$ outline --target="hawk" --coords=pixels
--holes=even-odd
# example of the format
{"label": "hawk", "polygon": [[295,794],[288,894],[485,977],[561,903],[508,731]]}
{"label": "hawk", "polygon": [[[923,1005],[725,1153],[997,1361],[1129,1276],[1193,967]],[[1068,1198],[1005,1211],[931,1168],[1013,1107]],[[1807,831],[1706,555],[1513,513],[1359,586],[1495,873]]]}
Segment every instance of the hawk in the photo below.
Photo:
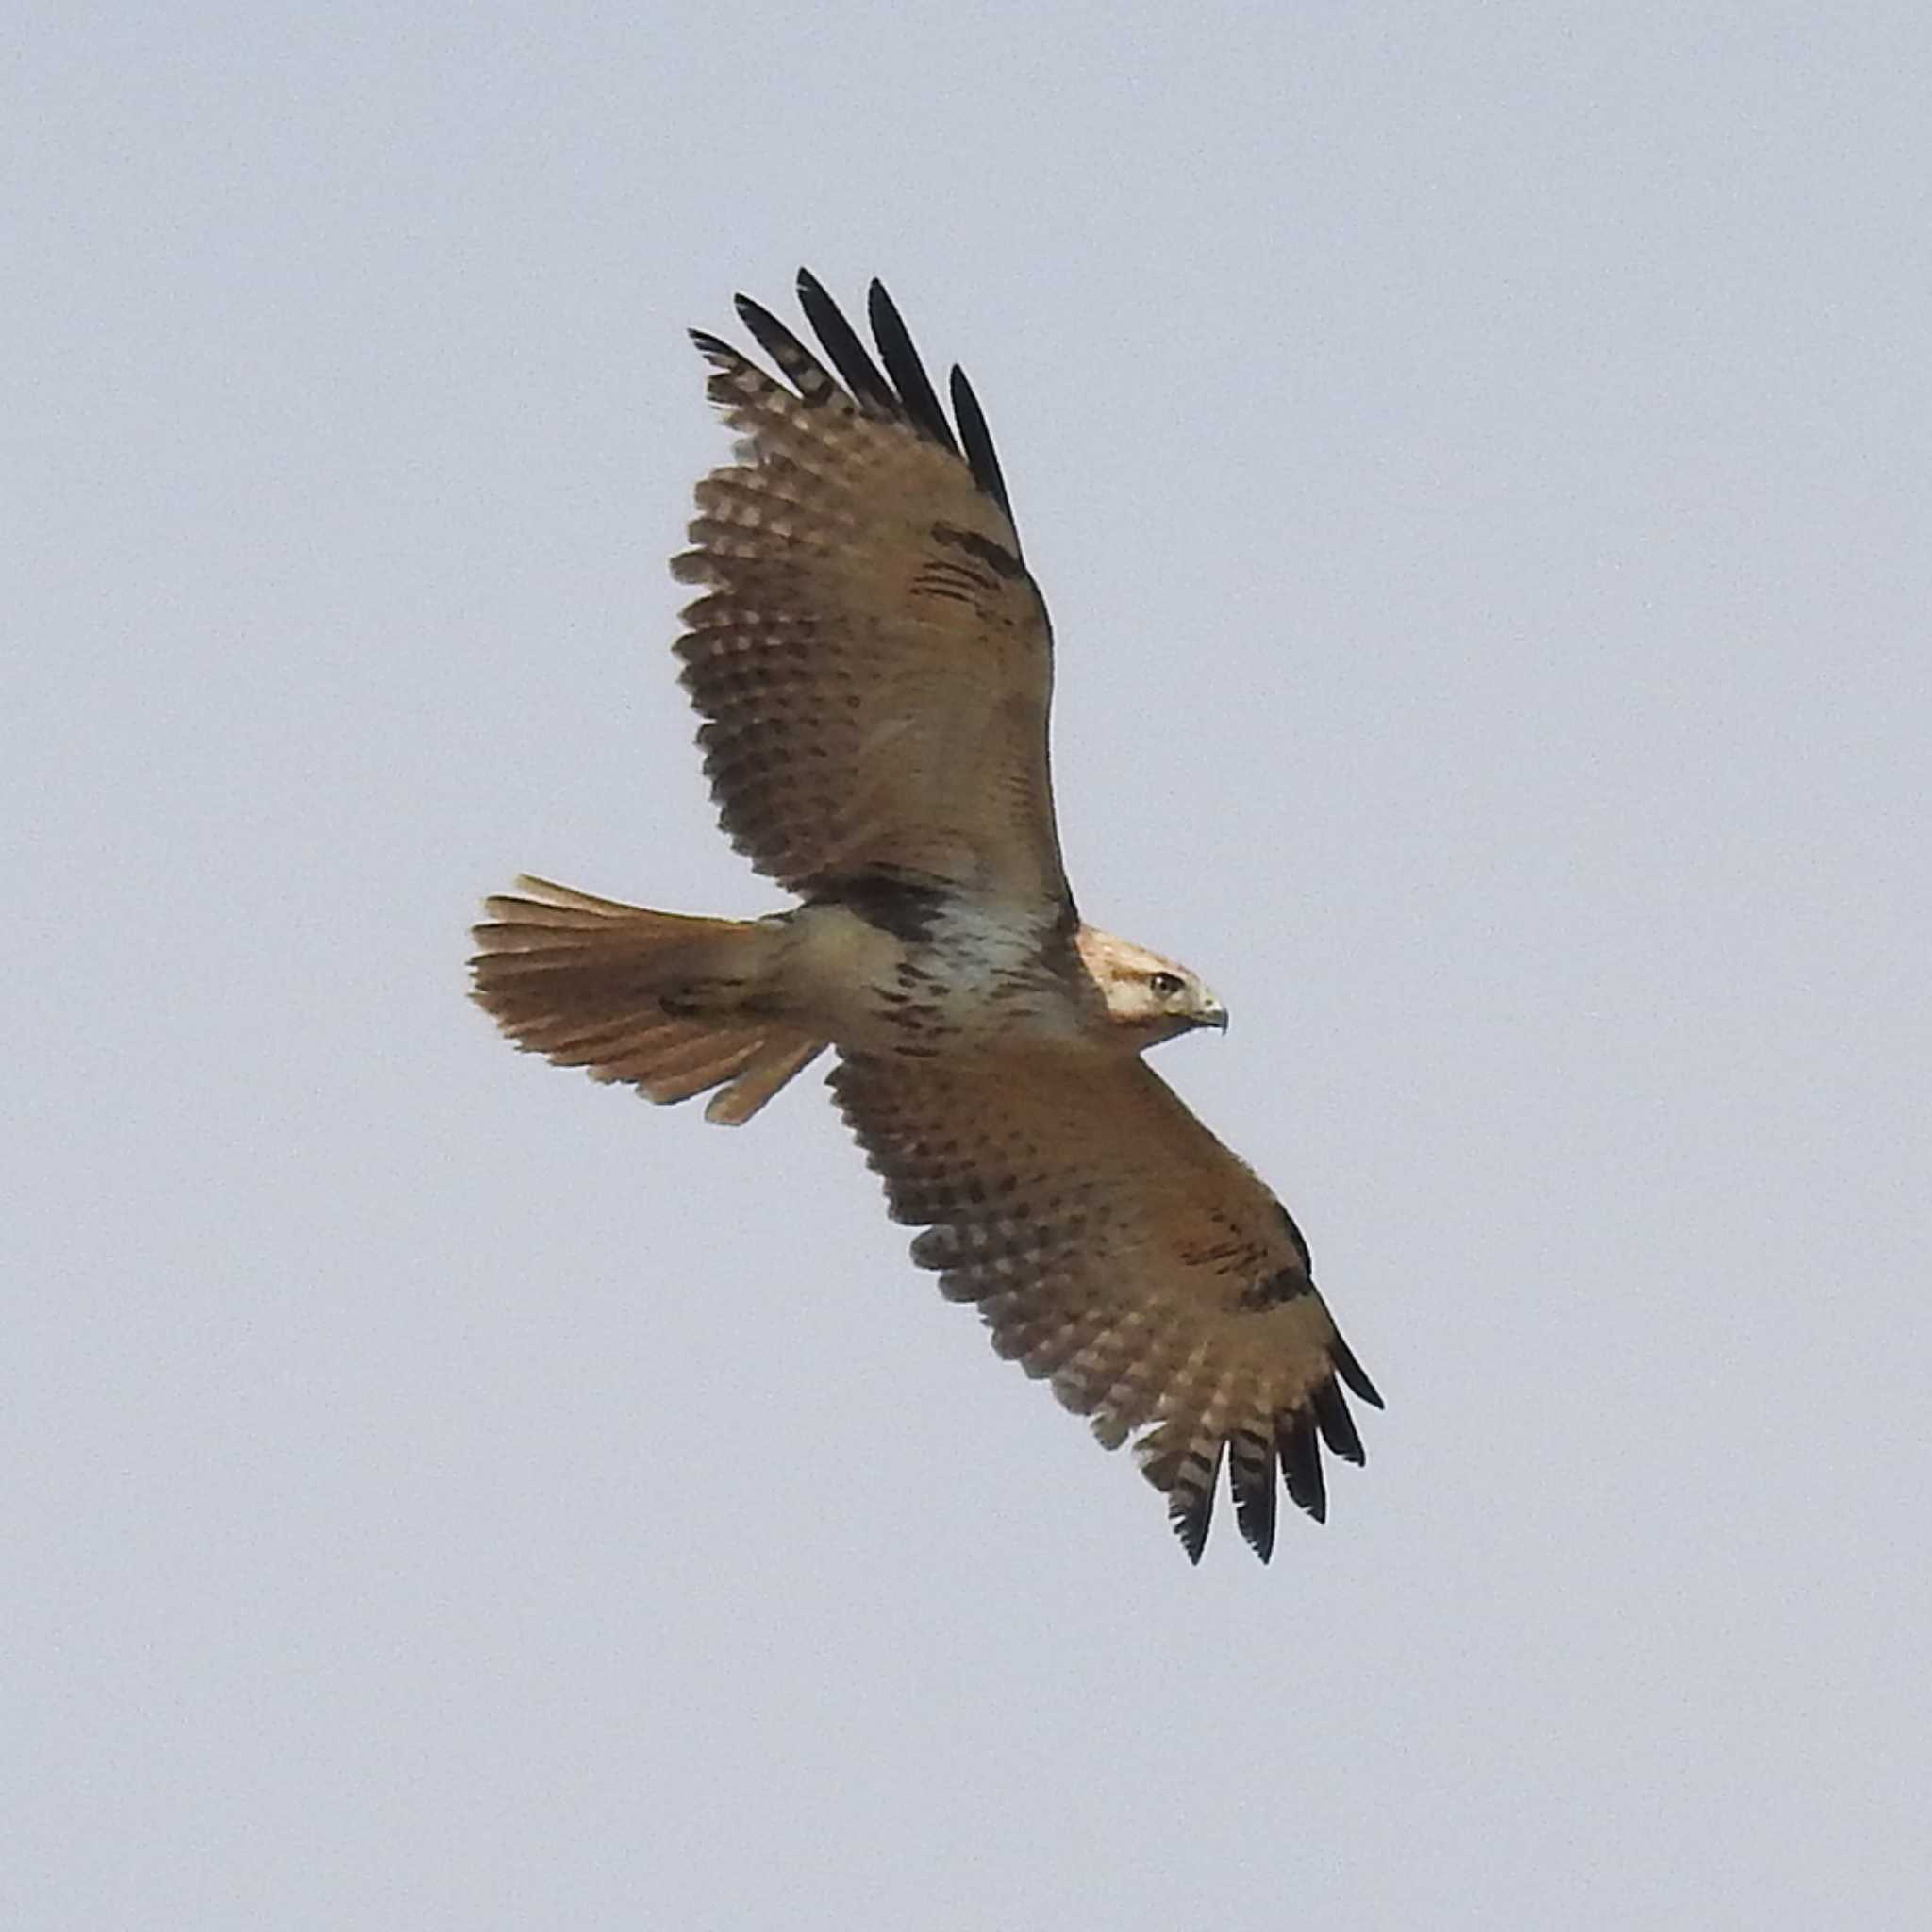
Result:
{"label": "hawk", "polygon": [[1111,1448],[1130,1440],[1191,1559],[1201,1557],[1224,1463],[1241,1533],[1265,1562],[1274,1544],[1277,1486],[1318,1521],[1326,1513],[1322,1449],[1358,1464],[1364,1450],[1342,1391],[1382,1406],[1315,1288],[1307,1245],[1285,1208],[1144,1063],[1147,1048],[1228,1017],[1194,971],[1082,922],[1061,865],[1048,754],[1053,639],[979,404],[960,369],[951,371],[949,417],[884,287],[870,286],[873,353],[814,276],[800,271],[796,291],[819,353],[767,309],[741,295],[736,311],[778,375],[709,333],[693,331],[712,400],[739,439],[733,461],[704,477],[676,577],[702,587],[676,646],[721,824],[738,849],[798,903],[750,923],[652,911],[524,876],[475,929],[474,995],[519,1046],[669,1104],[709,1091],[708,1120],[741,1124],[829,1046],[838,1058],[828,1085],[901,1222],[921,1226],[910,1252],[951,1299],[976,1304],[997,1351],[1041,1379]]}

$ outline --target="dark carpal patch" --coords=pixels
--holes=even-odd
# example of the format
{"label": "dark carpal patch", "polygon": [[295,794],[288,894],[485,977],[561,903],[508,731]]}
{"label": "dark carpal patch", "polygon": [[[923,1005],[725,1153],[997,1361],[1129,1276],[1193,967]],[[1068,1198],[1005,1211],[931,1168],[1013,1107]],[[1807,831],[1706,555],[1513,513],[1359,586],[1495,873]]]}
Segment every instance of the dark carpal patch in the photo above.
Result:
{"label": "dark carpal patch", "polygon": [[931,536],[941,544],[971,556],[991,569],[1002,579],[1016,580],[1025,575],[1024,567],[1020,558],[1002,544],[978,533],[943,522],[931,525]]}
{"label": "dark carpal patch", "polygon": [[1242,1309],[1257,1312],[1263,1311],[1313,1292],[1313,1285],[1305,1267],[1291,1264],[1249,1284],[1242,1291],[1238,1304]]}

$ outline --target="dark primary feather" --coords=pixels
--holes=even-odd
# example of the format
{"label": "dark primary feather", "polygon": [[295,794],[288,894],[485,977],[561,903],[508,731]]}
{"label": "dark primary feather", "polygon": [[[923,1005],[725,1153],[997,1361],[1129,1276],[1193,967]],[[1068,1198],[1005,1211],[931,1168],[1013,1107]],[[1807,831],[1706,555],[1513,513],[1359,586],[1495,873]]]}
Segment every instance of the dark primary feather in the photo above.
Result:
{"label": "dark primary feather", "polygon": [[[1310,1398],[1315,1421],[1323,1441],[1333,1454],[1358,1466],[1366,1460],[1364,1448],[1341,1391],[1332,1379],[1315,1387]],[[1338,1335],[1335,1350],[1338,1359],[1347,1354],[1346,1345]]]}
{"label": "dark primary feather", "polygon": [[760,305],[741,293],[735,297],[735,307],[741,320],[805,401],[817,407],[831,399],[838,391],[832,376],[784,324]]}
{"label": "dark primary feather", "polygon": [[1000,506],[1017,533],[1017,525],[996,453],[981,408],[963,370],[956,365],[951,372],[950,390],[971,470],[981,490]]}
{"label": "dark primary feather", "polygon": [[1235,1501],[1238,1527],[1264,1563],[1273,1555],[1276,1518],[1276,1490],[1274,1444],[1257,1433],[1245,1429],[1231,1434],[1228,1443],[1230,1487]]}
{"label": "dark primary feather", "polygon": [[1291,1499],[1318,1522],[1326,1520],[1325,1486],[1317,1441],[1315,1418],[1306,1409],[1283,1419],[1276,1442],[1285,1484]]}
{"label": "dark primary feather", "polygon": [[[920,436],[965,460],[978,489],[1013,522],[1010,499],[983,410],[962,369],[954,366],[948,386],[958,427],[957,435],[899,310],[880,280],[871,282],[867,312],[880,356],[876,361],[823,284],[808,269],[799,269],[796,289],[804,313],[837,375],[856,404],[867,415],[909,425]],[[762,306],[741,294],[734,303],[746,327],[807,403],[821,405],[839,392],[832,374],[784,323]],[[717,338],[693,330],[692,339],[707,356],[731,352]]]}
{"label": "dark primary feather", "polygon": [[797,291],[806,316],[852,395],[868,413],[897,421],[903,414],[898,397],[830,295],[807,269],[798,270]]}
{"label": "dark primary feather", "polygon": [[1335,1363],[1342,1382],[1360,1399],[1377,1408],[1385,1407],[1385,1403],[1343,1340],[1338,1334],[1335,1343]]}
{"label": "dark primary feather", "polygon": [[868,306],[873,331],[886,367],[913,423],[932,440],[956,456],[959,454],[959,447],[900,313],[881,282],[874,278],[870,287]]}
{"label": "dark primary feather", "polygon": [[1170,1520],[1191,1563],[1200,1563],[1210,1526],[1223,1451],[1217,1446],[1210,1460],[1190,1459],[1172,1483],[1169,1508]]}

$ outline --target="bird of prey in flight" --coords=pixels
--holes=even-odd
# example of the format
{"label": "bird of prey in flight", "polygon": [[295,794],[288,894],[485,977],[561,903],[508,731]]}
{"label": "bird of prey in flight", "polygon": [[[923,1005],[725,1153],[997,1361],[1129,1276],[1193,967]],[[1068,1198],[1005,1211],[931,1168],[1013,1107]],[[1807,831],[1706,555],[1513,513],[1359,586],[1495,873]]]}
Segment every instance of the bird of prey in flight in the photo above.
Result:
{"label": "bird of prey in flight", "polygon": [[1200,1558],[1224,1464],[1241,1534],[1265,1561],[1274,1543],[1277,1485],[1317,1520],[1326,1511],[1322,1449],[1358,1464],[1363,1447],[1343,1391],[1381,1406],[1314,1285],[1308,1248],[1287,1210],[1144,1062],[1145,1050],[1192,1029],[1226,1027],[1225,1009],[1191,968],[1083,923],[1062,867],[1048,758],[1052,637],[978,400],[955,367],[947,413],[886,290],[871,285],[869,349],[815,277],[801,271],[797,291],[816,351],[769,310],[741,296],[736,309],[777,376],[715,336],[693,331],[712,400],[739,439],[733,460],[704,477],[676,576],[701,588],[676,645],[721,824],[736,847],[797,903],[750,923],[650,911],[525,876],[475,929],[475,996],[518,1045],[669,1104],[709,1091],[708,1119],[741,1124],[829,1046],[834,1098],[883,1182],[893,1218],[922,1227],[910,1250],[951,1299],[976,1304],[997,1351],[1041,1379],[1112,1448],[1130,1439],[1191,1558]]}

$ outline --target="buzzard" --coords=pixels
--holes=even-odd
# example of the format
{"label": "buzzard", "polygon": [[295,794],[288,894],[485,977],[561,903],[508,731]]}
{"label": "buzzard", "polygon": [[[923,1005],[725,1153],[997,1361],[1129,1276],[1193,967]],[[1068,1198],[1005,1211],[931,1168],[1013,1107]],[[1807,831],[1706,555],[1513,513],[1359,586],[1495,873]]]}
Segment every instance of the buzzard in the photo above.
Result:
{"label": "buzzard", "polygon": [[676,577],[703,587],[676,644],[722,826],[739,850],[799,903],[750,923],[650,911],[525,876],[475,929],[475,996],[519,1046],[669,1104],[709,1091],[708,1120],[741,1124],[829,1045],[834,1098],[882,1180],[893,1218],[923,1227],[910,1251],[952,1300],[976,1303],[997,1351],[1041,1379],[1112,1448],[1130,1439],[1191,1558],[1200,1559],[1224,1462],[1241,1534],[1265,1562],[1274,1543],[1278,1472],[1291,1499],[1319,1521],[1326,1511],[1322,1448],[1359,1464],[1364,1449],[1342,1391],[1381,1406],[1314,1286],[1308,1248],[1285,1208],[1144,1063],[1145,1050],[1191,1029],[1226,1027],[1224,1007],[1188,967],[1082,923],[1063,870],[1049,773],[1052,636],[978,401],[955,367],[949,417],[886,290],[874,281],[867,305],[875,356],[812,275],[800,272],[797,295],[821,354],[767,309],[741,295],[736,311],[781,379],[713,335],[693,331],[712,400],[740,439],[733,461],[704,477]]}

